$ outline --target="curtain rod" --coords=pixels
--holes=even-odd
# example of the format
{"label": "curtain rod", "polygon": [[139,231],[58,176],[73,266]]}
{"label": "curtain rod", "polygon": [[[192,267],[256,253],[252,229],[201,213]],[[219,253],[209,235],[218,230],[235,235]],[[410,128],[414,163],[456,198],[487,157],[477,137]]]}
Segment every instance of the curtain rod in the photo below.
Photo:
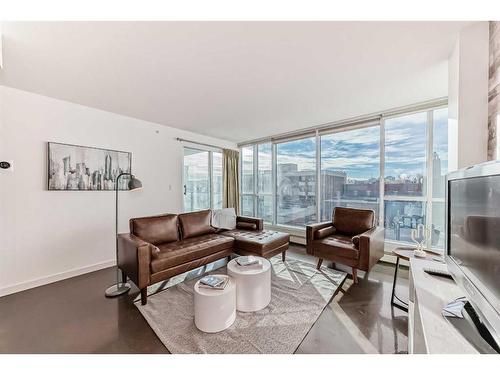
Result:
{"label": "curtain rod", "polygon": [[190,140],[177,137],[176,140],[182,142],[186,142],[203,146],[213,148],[220,149],[218,150],[223,150],[223,148],[218,146],[208,144],[199,142],[193,141]]}

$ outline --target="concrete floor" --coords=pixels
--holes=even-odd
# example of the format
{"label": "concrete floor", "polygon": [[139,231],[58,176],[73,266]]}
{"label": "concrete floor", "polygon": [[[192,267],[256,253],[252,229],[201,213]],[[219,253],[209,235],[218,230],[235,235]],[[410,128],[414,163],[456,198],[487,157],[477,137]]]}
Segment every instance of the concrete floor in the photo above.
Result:
{"label": "concrete floor", "polygon": [[[109,268],[0,298],[0,353],[169,353],[132,303],[138,292],[135,285],[129,294],[115,299],[104,298],[104,290],[115,281],[115,268]],[[380,263],[373,268],[368,277],[360,273],[359,284],[355,285],[348,279],[333,300],[326,308],[298,348],[296,353],[405,353],[407,349],[407,314],[390,306],[390,299],[394,266]],[[305,247],[293,244],[287,254],[292,257],[315,263],[316,259],[305,254]],[[403,269],[399,274],[398,295],[407,299],[408,271]]]}

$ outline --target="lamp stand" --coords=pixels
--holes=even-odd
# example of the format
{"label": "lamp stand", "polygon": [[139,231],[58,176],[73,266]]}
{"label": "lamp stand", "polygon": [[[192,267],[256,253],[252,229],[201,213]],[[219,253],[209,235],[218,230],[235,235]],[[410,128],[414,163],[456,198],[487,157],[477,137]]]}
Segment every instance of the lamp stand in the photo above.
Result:
{"label": "lamp stand", "polygon": [[105,296],[110,298],[119,296],[124,294],[128,292],[131,287],[129,283],[120,281],[120,276],[121,272],[118,266],[118,189],[119,191],[118,184],[120,177],[127,175],[133,176],[129,173],[122,173],[117,176],[115,186],[116,205],[115,206],[115,245],[117,265],[117,282],[113,285],[106,289]]}

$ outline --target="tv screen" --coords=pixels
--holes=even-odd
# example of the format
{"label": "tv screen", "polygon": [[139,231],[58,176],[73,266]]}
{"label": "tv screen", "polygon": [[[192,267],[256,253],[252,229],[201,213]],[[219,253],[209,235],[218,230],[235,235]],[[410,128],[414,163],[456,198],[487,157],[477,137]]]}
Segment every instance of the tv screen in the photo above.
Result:
{"label": "tv screen", "polygon": [[500,313],[498,303],[500,299],[500,175],[458,179],[448,181],[448,241],[447,248],[448,254],[460,268],[467,278],[481,291],[494,299],[488,298],[493,307]]}

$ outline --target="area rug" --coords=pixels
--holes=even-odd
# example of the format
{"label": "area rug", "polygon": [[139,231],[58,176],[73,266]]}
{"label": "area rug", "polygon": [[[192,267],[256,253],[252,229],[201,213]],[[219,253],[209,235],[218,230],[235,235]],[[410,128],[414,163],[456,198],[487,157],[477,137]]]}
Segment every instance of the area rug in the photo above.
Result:
{"label": "area rug", "polygon": [[[167,289],[148,297],[148,304],[143,306],[138,302],[134,302],[156,334],[171,353],[193,353],[244,354],[249,353],[284,354],[294,353],[319,316],[346,278],[346,273],[340,271],[324,268],[318,271],[313,264],[291,259],[284,262],[276,257],[271,259],[272,269],[272,296],[270,304],[263,310],[249,313],[237,312],[236,320],[230,328],[218,333],[205,333],[198,330],[194,324],[193,288],[198,278],[171,285]],[[207,273],[227,274],[225,266]]]}

